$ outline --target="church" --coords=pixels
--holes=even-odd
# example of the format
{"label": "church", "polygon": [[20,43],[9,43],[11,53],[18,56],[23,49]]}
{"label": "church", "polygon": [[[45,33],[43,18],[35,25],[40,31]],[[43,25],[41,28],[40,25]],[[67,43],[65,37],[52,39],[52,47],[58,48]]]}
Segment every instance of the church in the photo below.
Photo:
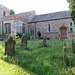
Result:
{"label": "church", "polygon": [[74,36],[73,33],[74,28],[75,30],[74,26],[73,28],[70,27],[74,24],[71,17],[71,11],[69,10],[57,12],[45,14],[37,15],[36,16],[36,12],[34,11],[25,12],[17,14],[10,15],[10,10],[6,7],[2,5],[0,5],[0,35],[2,35],[2,30],[6,35],[10,35],[13,36],[15,32],[15,29],[17,33],[21,33],[25,35],[29,34],[28,33],[36,37],[41,38],[45,36],[49,39],[60,39],[58,38],[63,39],[70,39]]}

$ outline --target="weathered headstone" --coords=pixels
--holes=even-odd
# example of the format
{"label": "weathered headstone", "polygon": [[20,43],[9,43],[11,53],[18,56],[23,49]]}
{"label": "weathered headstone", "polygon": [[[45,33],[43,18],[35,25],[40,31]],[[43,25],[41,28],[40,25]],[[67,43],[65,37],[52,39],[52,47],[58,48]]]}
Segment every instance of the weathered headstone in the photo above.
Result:
{"label": "weathered headstone", "polygon": [[21,44],[21,48],[24,49],[28,48],[27,47],[27,36],[25,34],[22,38]]}
{"label": "weathered headstone", "polygon": [[58,39],[60,40],[60,33]]}
{"label": "weathered headstone", "polygon": [[30,39],[31,40],[35,40],[35,36],[31,36]]}
{"label": "weathered headstone", "polygon": [[66,68],[66,43],[64,41],[63,50],[63,68]]}
{"label": "weathered headstone", "polygon": [[73,38],[72,41],[72,52],[75,53],[75,38]]}
{"label": "weathered headstone", "polygon": [[35,41],[35,37],[34,35],[34,39]]}
{"label": "weathered headstone", "polygon": [[56,41],[57,40],[57,36],[55,36]]}
{"label": "weathered headstone", "polygon": [[11,36],[9,38],[5,43],[5,56],[7,54],[8,55],[13,54],[15,51],[14,52],[15,48],[14,50],[15,46],[15,42]]}
{"label": "weathered headstone", "polygon": [[32,36],[31,35],[30,40],[32,40]]}
{"label": "weathered headstone", "polygon": [[47,40],[46,37],[47,36],[43,37],[43,45],[44,47],[47,46],[46,41]]}

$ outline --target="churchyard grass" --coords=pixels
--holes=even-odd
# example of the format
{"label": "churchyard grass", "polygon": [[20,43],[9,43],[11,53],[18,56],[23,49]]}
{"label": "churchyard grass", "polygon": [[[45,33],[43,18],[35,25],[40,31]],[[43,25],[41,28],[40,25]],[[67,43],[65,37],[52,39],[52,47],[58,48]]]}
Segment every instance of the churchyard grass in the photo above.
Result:
{"label": "churchyard grass", "polygon": [[[0,58],[2,62],[7,62],[8,65],[9,63],[9,67],[12,63],[14,65],[15,63],[17,69],[17,66],[21,67],[23,73],[25,72],[24,69],[26,69],[35,73],[38,75],[65,75],[66,72],[66,75],[69,75],[71,72],[71,68],[75,66],[75,54],[72,54],[71,48],[72,50],[72,44],[71,40],[47,40],[47,47],[43,47],[42,45],[43,41],[41,40],[31,40],[33,41],[28,41],[28,45],[26,49],[25,50],[21,49],[20,41],[17,41],[16,45],[15,46],[15,53],[10,56],[4,55],[3,56],[4,50],[4,42],[1,42],[0,40]],[[66,62],[67,61],[66,69],[63,69],[63,42],[65,41],[67,45],[67,50],[66,52],[67,58]],[[5,67],[1,67],[2,69]],[[10,67],[13,68],[13,66]],[[73,74],[75,72],[74,70]],[[22,74],[20,75],[25,75],[23,74]],[[16,73],[15,70],[14,72]]]}

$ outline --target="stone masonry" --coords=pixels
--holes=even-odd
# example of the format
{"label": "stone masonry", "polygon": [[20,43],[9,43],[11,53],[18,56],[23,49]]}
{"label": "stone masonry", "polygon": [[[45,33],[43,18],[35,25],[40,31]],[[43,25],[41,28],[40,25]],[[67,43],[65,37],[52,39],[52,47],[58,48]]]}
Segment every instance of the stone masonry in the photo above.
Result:
{"label": "stone masonry", "polygon": [[[67,28],[67,37],[69,38],[73,37],[71,36],[72,34],[70,31],[70,27],[69,26],[71,21],[72,23],[72,19],[70,18],[68,19],[62,19],[49,21],[37,22],[36,23],[36,34],[37,36],[37,32],[40,31],[41,33],[41,37],[45,36],[44,35],[48,38],[52,37],[51,38],[51,39],[55,39],[55,36],[57,36],[57,39],[60,33],[60,29],[59,28],[63,25],[65,25]],[[28,28],[29,26],[29,33],[31,29],[35,30],[35,23],[29,23]],[[48,24],[52,25],[51,26],[51,32],[48,31]],[[34,33],[34,35],[35,35],[35,34]]]}

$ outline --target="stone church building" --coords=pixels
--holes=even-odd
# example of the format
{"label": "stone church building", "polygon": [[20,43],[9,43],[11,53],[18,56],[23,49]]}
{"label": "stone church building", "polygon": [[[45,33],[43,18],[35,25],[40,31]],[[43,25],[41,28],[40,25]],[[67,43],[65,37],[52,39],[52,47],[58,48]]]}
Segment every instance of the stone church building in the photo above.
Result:
{"label": "stone church building", "polygon": [[9,10],[10,11],[7,7],[0,5],[0,35],[2,34],[2,30],[4,31],[6,35],[11,35],[13,36],[15,32],[15,28],[17,33],[21,33],[26,35],[26,34],[30,33],[30,34],[35,36],[41,38],[44,36],[45,36],[50,39],[59,39],[59,37],[62,39],[71,39],[73,35],[74,26],[73,28],[70,27],[74,24],[73,22],[70,14],[71,14],[70,10],[66,11],[62,11],[53,13],[44,14],[40,15],[36,15],[36,12],[34,11],[25,12],[17,14],[11,15],[10,14]]}

